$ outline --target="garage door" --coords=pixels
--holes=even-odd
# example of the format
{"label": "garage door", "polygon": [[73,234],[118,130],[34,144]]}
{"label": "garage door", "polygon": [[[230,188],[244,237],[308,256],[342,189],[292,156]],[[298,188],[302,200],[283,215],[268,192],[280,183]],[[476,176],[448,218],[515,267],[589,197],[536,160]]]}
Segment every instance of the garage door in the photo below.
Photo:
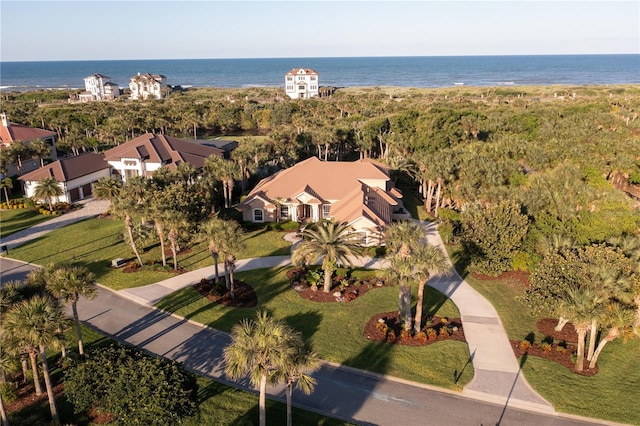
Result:
{"label": "garage door", "polygon": [[83,194],[83,198],[87,198],[91,196],[92,194],[92,185],[90,182],[89,184],[83,185],[82,188]]}
{"label": "garage door", "polygon": [[74,188],[69,191],[70,198],[70,202],[72,203],[78,201],[80,198],[79,188]]}

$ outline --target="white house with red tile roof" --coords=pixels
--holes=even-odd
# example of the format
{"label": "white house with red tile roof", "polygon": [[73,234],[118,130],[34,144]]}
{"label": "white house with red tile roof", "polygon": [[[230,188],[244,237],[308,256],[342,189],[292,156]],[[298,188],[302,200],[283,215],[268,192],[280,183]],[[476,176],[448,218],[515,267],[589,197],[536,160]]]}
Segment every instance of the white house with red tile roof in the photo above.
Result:
{"label": "white house with red tile roof", "polygon": [[64,195],[57,197],[53,202],[67,202],[71,203],[91,196],[93,192],[93,184],[101,178],[110,176],[111,167],[105,160],[104,154],[89,152],[80,155],[61,159],[30,172],[23,175],[18,178],[23,184],[24,194],[28,197],[34,197],[35,188],[40,180],[44,178],[54,178],[59,182],[59,186],[63,189]]}
{"label": "white house with red tile roof", "polygon": [[[0,148],[9,146],[12,142],[21,141],[28,144],[36,140],[41,139],[50,146],[51,150],[50,158],[54,160],[57,159],[56,143],[57,133],[49,130],[34,128],[15,123],[9,121],[7,113],[0,113]],[[40,163],[39,159],[34,158],[22,161],[22,173],[30,171],[39,167]],[[18,172],[14,165],[7,165],[8,173],[9,176],[16,174]]]}
{"label": "white house with red tile roof", "polygon": [[203,168],[206,157],[213,155],[224,157],[225,151],[219,148],[201,143],[150,133],[146,133],[105,152],[105,159],[113,168],[115,172],[121,176],[124,181],[133,176],[144,176],[149,177],[158,169],[163,166],[174,169],[181,163],[189,163],[197,169]]}
{"label": "white house with red tile roof", "polygon": [[348,223],[354,232],[361,232],[369,245],[378,243],[384,228],[395,219],[403,217],[400,213],[403,207],[401,192],[394,187],[387,168],[374,160],[364,159],[353,162],[333,162],[321,161],[315,156],[260,181],[240,205],[244,220],[254,222],[272,222],[280,220],[305,221],[318,221],[326,218]]}
{"label": "white house with red tile roof", "polygon": [[86,101],[101,100],[112,100],[116,98],[120,95],[120,90],[118,85],[112,82],[110,77],[100,74],[94,74],[84,78],[86,92],[80,94],[79,96],[80,100]]}
{"label": "white house with red tile roof", "polygon": [[131,93],[131,99],[135,100],[140,99],[146,99],[151,98],[160,99],[166,96],[166,88],[168,87],[165,76],[160,74],[154,75],[148,73],[142,74],[139,73],[135,76],[131,77],[129,84],[129,86]]}
{"label": "white house with red tile roof", "polygon": [[285,74],[285,91],[288,96],[293,99],[303,99],[318,96],[319,90],[318,80],[319,74],[314,70],[306,68],[296,68]]}

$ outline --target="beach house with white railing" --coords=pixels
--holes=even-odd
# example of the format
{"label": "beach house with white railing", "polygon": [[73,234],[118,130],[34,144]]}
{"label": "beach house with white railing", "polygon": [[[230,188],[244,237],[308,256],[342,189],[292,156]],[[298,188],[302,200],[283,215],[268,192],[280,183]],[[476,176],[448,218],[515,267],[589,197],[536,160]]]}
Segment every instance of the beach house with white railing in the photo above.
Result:
{"label": "beach house with white railing", "polygon": [[288,96],[293,99],[301,99],[310,98],[318,96],[318,87],[319,74],[314,70],[306,68],[296,68],[285,74],[285,91]]}

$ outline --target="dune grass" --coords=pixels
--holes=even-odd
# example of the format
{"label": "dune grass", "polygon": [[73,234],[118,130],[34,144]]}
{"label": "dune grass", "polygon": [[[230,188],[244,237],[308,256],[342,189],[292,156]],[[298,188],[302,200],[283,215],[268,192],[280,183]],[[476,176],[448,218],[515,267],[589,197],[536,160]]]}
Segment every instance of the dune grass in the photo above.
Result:
{"label": "dune grass", "polygon": [[34,211],[26,209],[10,209],[5,210],[0,210],[0,238],[2,238],[50,219],[54,218],[56,216],[46,216]]}
{"label": "dune grass", "polygon": [[[172,257],[168,256],[168,267],[148,266],[135,273],[123,273],[124,268],[116,269],[110,267],[112,259],[121,258],[135,262],[135,258],[130,247],[125,243],[122,237],[124,226],[121,220],[93,218],[78,222],[46,234],[30,242],[11,250],[11,257],[24,261],[41,265],[64,262],[87,266],[96,276],[98,282],[115,290],[142,286],[169,278],[174,274],[171,269]],[[285,232],[259,229],[245,234],[246,247],[239,254],[238,259],[277,255],[286,255],[290,253],[290,244],[284,240]],[[178,265],[189,271],[212,265],[213,261],[207,248],[207,242],[196,242],[182,253],[178,254]],[[159,243],[142,251],[141,256],[145,264],[160,261],[161,255]]]}
{"label": "dune grass", "polygon": [[[640,410],[638,410],[638,396],[640,392],[640,370],[637,365],[640,354],[640,339],[633,339],[624,344],[619,340],[609,343],[603,351],[598,361],[599,372],[595,376],[585,377],[574,373],[554,362],[533,356],[528,356],[522,370],[528,382],[559,411],[584,416],[632,424],[640,424]],[[465,280],[491,302],[498,312],[510,339],[519,341],[532,334],[539,343],[545,336],[536,329],[537,318],[531,315],[528,308],[517,299],[525,291],[525,285],[516,280],[480,280],[471,275],[466,275]],[[448,246],[449,253],[454,260],[458,259],[457,269],[465,274],[464,260],[460,257],[460,247]]]}
{"label": "dune grass", "polygon": [[[374,289],[353,301],[346,303],[318,303],[305,300],[290,286],[285,274],[287,268],[268,268],[236,273],[237,278],[251,284],[257,293],[259,304],[254,308],[230,308],[209,302],[192,288],[186,288],[168,296],[155,306],[209,326],[229,332],[241,319],[254,317],[257,309],[266,309],[276,318],[284,320],[303,334],[306,339],[311,339],[316,350],[324,360],[432,385],[459,390],[473,378],[473,368],[468,364],[456,386],[451,383],[454,370],[462,371],[469,357],[468,346],[463,342],[442,342],[422,347],[413,347],[370,341],[363,334],[365,325],[374,314],[397,310],[398,287],[386,287]],[[453,303],[436,290],[427,289],[425,312],[441,316],[458,317],[459,312]],[[374,271],[357,271],[353,274],[370,274]]]}

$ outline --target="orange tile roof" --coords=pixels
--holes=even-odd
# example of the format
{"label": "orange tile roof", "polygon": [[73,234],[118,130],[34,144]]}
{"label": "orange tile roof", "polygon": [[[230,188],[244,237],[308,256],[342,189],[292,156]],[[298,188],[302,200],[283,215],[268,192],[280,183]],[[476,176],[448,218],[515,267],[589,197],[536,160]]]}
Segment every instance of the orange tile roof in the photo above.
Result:
{"label": "orange tile roof", "polygon": [[295,68],[290,71],[291,72],[286,73],[286,75],[298,75],[298,73],[300,70],[304,70],[305,73],[302,75],[317,75],[319,74],[315,71],[311,69],[307,68]]}
{"label": "orange tile roof", "polygon": [[44,166],[17,178],[22,181],[38,181],[44,178],[54,177],[58,182],[67,182],[74,179],[91,174],[97,171],[110,168],[110,165],[105,161],[104,154],[88,152],[77,156],[64,158]]}
{"label": "orange tile roof", "polygon": [[163,135],[159,135],[147,133],[109,150],[105,152],[105,159],[108,161],[118,161],[124,158],[134,158],[145,161],[162,164],[170,168],[175,168],[180,162],[187,162],[197,168],[202,168],[204,165],[204,160],[211,155],[223,156],[224,151],[215,147],[202,145],[198,143],[187,140],[179,139]]}
{"label": "orange tile roof", "polygon": [[29,142],[38,139],[48,139],[56,136],[56,132],[46,130],[37,128],[34,128],[11,122],[10,121],[9,126],[4,126],[0,121],[0,144],[7,145],[15,141]]}

